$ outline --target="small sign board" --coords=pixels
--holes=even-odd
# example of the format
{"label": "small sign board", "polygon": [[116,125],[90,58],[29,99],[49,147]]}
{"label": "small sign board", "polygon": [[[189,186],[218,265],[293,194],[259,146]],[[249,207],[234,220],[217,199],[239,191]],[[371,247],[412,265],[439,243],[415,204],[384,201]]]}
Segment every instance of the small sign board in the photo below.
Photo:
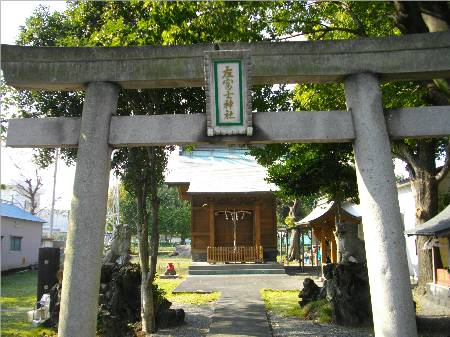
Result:
{"label": "small sign board", "polygon": [[207,136],[244,134],[249,136],[253,135],[251,107],[250,86],[250,52],[247,50],[222,50],[218,51],[211,51],[205,52],[205,73],[207,109]]}

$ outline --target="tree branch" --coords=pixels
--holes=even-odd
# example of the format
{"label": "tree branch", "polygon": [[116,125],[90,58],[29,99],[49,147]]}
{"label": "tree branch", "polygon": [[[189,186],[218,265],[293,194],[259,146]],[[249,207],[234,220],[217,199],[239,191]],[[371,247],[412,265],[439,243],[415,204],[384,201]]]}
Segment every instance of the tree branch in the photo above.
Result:
{"label": "tree branch", "polygon": [[322,26],[326,27],[321,29],[316,29],[305,31],[299,32],[301,33],[292,34],[286,37],[279,38],[279,40],[287,40],[295,37],[312,34],[321,33],[321,38],[327,33],[334,31],[341,31],[350,33],[355,35],[360,36],[357,31],[353,29],[344,27],[331,27],[323,25]]}
{"label": "tree branch", "polygon": [[352,19],[358,28],[357,29],[358,35],[361,36],[367,37],[368,36],[365,30],[365,28],[363,24],[356,14],[355,14],[353,10],[350,2],[341,1],[337,2],[340,4],[342,8],[344,8]]}
{"label": "tree branch", "polygon": [[412,180],[415,176],[415,169],[418,165],[418,160],[416,156],[408,145],[402,141],[398,141],[393,143],[393,152],[394,156],[395,156],[407,163],[409,167],[409,172],[411,176]]}
{"label": "tree branch", "polygon": [[435,178],[438,183],[444,179],[444,178],[450,170],[450,140],[449,140],[446,146],[445,151],[445,156],[446,156],[444,164],[440,170],[436,175]]}

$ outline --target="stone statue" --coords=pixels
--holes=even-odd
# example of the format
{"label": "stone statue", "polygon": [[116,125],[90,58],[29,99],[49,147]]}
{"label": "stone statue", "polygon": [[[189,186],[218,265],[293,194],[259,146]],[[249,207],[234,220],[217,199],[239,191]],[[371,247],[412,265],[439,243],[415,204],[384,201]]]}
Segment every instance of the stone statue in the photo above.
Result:
{"label": "stone statue", "polygon": [[126,264],[130,259],[131,232],[129,226],[125,224],[119,225],[114,228],[112,236],[109,242],[108,242],[103,260],[103,264],[111,263]]}
{"label": "stone statue", "polygon": [[335,234],[339,248],[339,253],[340,257],[339,262],[342,263],[364,263],[366,260],[364,244],[364,241],[360,240],[358,236],[358,224],[341,222],[336,224],[336,229]]}

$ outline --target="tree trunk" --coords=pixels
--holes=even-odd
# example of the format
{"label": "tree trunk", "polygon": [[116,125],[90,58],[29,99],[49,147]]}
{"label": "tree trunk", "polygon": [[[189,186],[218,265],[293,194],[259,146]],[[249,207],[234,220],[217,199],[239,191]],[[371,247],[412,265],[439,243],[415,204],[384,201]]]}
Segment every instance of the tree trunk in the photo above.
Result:
{"label": "tree trunk", "polygon": [[297,228],[292,228],[294,229],[290,229],[291,233],[293,232],[293,241],[289,251],[288,258],[289,261],[292,261],[296,259],[300,259],[300,253],[299,255],[300,250],[299,243],[300,230]]}
{"label": "tree trunk", "polygon": [[[288,261],[292,261],[296,259],[300,259],[300,253],[299,240],[300,230],[297,228],[293,228],[289,230],[294,234],[290,236],[293,237],[293,241],[288,254]],[[300,201],[299,199],[295,199],[293,205],[289,207],[289,217],[294,223],[299,220]]]}
{"label": "tree trunk", "polygon": [[[435,156],[437,145],[437,141],[422,140],[418,140],[415,151],[404,146],[405,151],[402,151],[400,158],[406,161],[410,169],[412,187],[415,193],[416,219],[416,226],[430,219],[437,214],[438,208],[438,183],[436,176]],[[409,2],[395,1],[397,26],[403,34],[422,33],[445,31],[449,30],[450,24],[450,8],[447,2]],[[433,274],[431,256],[431,250],[423,250],[422,248],[428,237],[417,236],[417,245],[419,276],[419,285],[423,285],[433,280]],[[448,96],[437,88],[435,81],[427,81],[422,84],[427,88],[427,93],[423,100],[432,105],[448,105]],[[447,152],[446,163],[449,160]]]}
{"label": "tree trunk", "polygon": [[[156,320],[157,303],[154,302],[155,298],[153,283],[156,275],[157,261],[159,246],[159,206],[160,202],[157,191],[158,185],[157,179],[154,171],[150,178],[150,189],[152,212],[152,219],[150,243],[150,268],[148,280],[149,289],[148,290],[150,303],[149,306],[149,320],[146,332],[149,333],[149,332],[153,333],[157,331]],[[155,165],[155,156],[153,148],[147,148],[149,156],[149,161],[150,165]]]}
{"label": "tree trunk", "polygon": [[[438,187],[434,174],[430,174],[435,170],[427,169],[415,168],[415,176],[412,182],[412,187],[415,195],[416,211],[416,225],[419,225],[430,219],[437,214]],[[427,250],[422,249],[428,237],[418,236],[417,239],[418,266],[419,272],[419,285],[424,285],[433,280],[432,260],[431,250],[427,249]],[[432,160],[432,164],[434,167],[434,155],[428,160]]]}
{"label": "tree trunk", "polygon": [[135,190],[137,195],[136,199],[137,203],[138,218],[137,229],[140,267],[141,271],[141,313],[142,331],[146,332],[151,332],[152,322],[151,313],[153,312],[152,308],[153,304],[151,288],[151,283],[149,283],[149,257],[148,234],[148,214],[146,210],[146,202],[147,190],[145,182],[144,185],[138,185]]}

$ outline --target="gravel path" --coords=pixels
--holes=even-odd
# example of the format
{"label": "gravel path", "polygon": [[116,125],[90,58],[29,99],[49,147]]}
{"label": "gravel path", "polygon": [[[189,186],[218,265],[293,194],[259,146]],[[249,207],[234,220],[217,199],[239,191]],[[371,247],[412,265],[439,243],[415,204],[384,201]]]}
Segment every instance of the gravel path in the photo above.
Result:
{"label": "gravel path", "polygon": [[[321,323],[314,323],[313,321],[301,320],[297,318],[277,316],[269,312],[268,315],[271,325],[273,337],[292,337],[296,336],[301,337],[305,336],[312,337],[373,337],[374,333],[368,328],[353,328]],[[215,307],[214,303],[200,306],[183,304],[185,305],[174,305],[173,308],[184,308],[186,315],[186,324],[178,328],[162,329],[155,334],[150,335],[154,337],[206,337],[209,331]],[[418,336],[425,337],[448,337],[447,329],[445,328],[439,333],[434,332],[428,333],[421,332]],[[432,324],[440,325],[439,321]]]}
{"label": "gravel path", "polygon": [[355,328],[343,327],[335,325],[322,323],[314,323],[313,321],[303,320],[291,317],[283,317],[269,313],[268,314],[271,324],[273,333],[273,337],[288,337],[293,336],[326,337],[369,337],[374,336],[373,332],[368,328]]}
{"label": "gravel path", "polygon": [[178,305],[174,304],[171,308],[176,309],[180,308],[184,309],[186,315],[185,320],[185,324],[181,326],[176,328],[164,329],[159,330],[156,334],[151,334],[152,337],[160,337],[164,336],[171,337],[205,337],[209,331],[210,326],[214,309],[214,304],[198,305]]}

